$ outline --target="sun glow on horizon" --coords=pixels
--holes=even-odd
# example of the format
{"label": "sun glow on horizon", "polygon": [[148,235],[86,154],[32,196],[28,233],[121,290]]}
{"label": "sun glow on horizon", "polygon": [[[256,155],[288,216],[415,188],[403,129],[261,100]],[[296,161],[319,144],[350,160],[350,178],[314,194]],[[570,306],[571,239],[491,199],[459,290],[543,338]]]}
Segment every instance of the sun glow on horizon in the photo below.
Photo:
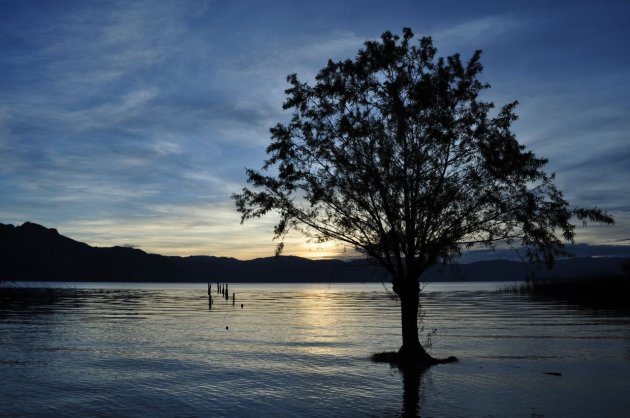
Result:
{"label": "sun glow on horizon", "polygon": [[[144,220],[126,219],[108,219],[75,221],[61,224],[51,224],[45,220],[33,219],[28,221],[40,224],[45,227],[58,229],[59,234],[95,247],[104,247],[125,246],[139,249],[148,253],[159,254],[167,256],[204,256],[231,257],[242,260],[247,260],[274,256],[278,241],[273,240],[273,219],[264,219],[253,221],[240,225],[234,212],[208,215],[208,221],[177,221],[169,217]],[[282,255],[300,257],[317,260],[329,259],[352,258],[359,256],[357,251],[345,245],[333,241],[315,243],[297,233],[289,233],[284,240],[285,245]],[[16,221],[12,220],[14,225],[20,225],[27,220]]]}

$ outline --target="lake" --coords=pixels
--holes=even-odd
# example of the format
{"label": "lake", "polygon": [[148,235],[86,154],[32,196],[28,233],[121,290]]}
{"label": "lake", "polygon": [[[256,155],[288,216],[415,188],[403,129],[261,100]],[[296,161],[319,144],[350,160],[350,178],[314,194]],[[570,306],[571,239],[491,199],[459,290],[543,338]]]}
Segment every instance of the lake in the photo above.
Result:
{"label": "lake", "polygon": [[435,366],[420,375],[405,375],[385,364],[374,364],[368,359],[373,352],[396,350],[400,343],[399,305],[381,284],[229,284],[229,292],[236,292],[236,303],[226,302],[213,292],[215,303],[209,311],[206,284],[146,284],[62,283],[69,296],[50,303],[3,307],[0,311],[0,417],[125,417],[144,416],[161,417],[258,416],[359,417],[621,417],[630,415],[630,312],[590,311],[553,303],[535,302],[525,296],[496,292],[501,283],[431,283],[422,292],[424,334],[436,328],[430,352],[437,357],[457,356],[461,362]]}

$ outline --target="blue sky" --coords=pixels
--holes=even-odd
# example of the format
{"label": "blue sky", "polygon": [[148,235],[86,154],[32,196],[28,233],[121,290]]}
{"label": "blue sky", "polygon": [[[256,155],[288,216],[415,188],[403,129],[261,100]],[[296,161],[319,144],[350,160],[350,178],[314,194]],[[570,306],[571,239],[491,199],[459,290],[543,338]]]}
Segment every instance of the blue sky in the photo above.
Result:
{"label": "blue sky", "polygon": [[[98,246],[133,245],[150,252],[177,255],[204,254],[251,258],[273,254],[272,217],[241,225],[229,196],[245,185],[244,167],[260,168],[269,139],[268,128],[289,116],[281,110],[287,74],[296,72],[302,80],[309,80],[329,59],[352,58],[365,40],[377,38],[385,29],[398,33],[406,25],[419,36],[432,35],[440,56],[460,52],[466,58],[476,49],[483,49],[484,79],[492,85],[486,96],[498,105],[518,99],[520,120],[513,126],[521,142],[549,160],[548,171],[556,172],[558,185],[574,206],[601,206],[616,217],[616,226],[578,228],[577,242],[592,245],[630,245],[630,3],[626,1],[388,1],[98,1],[0,1],[0,222],[18,224],[28,220],[57,228],[63,234]],[[296,235],[289,236],[284,252],[315,258],[342,255],[344,247],[309,243]]]}

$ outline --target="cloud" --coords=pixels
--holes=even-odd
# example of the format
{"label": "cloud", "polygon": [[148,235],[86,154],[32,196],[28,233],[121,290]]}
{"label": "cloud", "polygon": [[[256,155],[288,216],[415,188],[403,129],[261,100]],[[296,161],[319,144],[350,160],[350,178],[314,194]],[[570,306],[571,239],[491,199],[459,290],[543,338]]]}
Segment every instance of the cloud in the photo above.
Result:
{"label": "cloud", "polygon": [[[183,0],[179,1],[41,2],[37,8],[8,3],[0,5],[0,44],[3,50],[0,62],[0,215],[5,221],[22,222],[29,219],[53,227],[65,227],[94,242],[114,245],[128,241],[155,252],[197,252],[229,255],[229,251],[261,255],[274,252],[270,238],[274,218],[240,226],[228,195],[245,185],[244,167],[258,168],[264,161],[270,126],[291,116],[281,109],[288,74],[295,73],[310,83],[329,58],[336,60],[353,57],[366,39],[375,38],[386,28],[398,29],[417,22],[416,31],[430,29],[440,52],[485,48],[484,63],[494,87],[489,94],[498,104],[519,98],[521,119],[516,125],[518,136],[538,154],[550,158],[549,169],[558,172],[558,183],[573,203],[583,206],[596,204],[612,210],[630,207],[623,185],[628,183],[627,154],[628,111],[625,54],[609,54],[619,42],[610,37],[598,58],[585,63],[582,52],[564,42],[548,48],[536,38],[561,37],[561,8],[544,9],[550,16],[536,17],[539,6],[529,5],[523,14],[502,3],[457,7],[438,5],[422,7],[409,3],[387,6],[388,13],[375,19],[369,7],[360,9],[348,4],[309,4],[313,17],[285,5]],[[598,242],[630,236],[629,219],[621,214],[614,229],[594,227],[579,231],[577,236]],[[593,45],[608,32],[591,30],[583,36],[594,38]],[[294,247],[306,252],[308,247],[297,238]],[[352,22],[339,16],[353,16]]]}
{"label": "cloud", "polygon": [[478,49],[483,45],[495,40],[503,38],[509,33],[517,30],[527,24],[526,20],[522,18],[517,19],[509,15],[494,15],[480,17],[454,24],[439,27],[432,33],[432,37],[436,46],[440,49],[450,50],[454,48],[471,47]]}
{"label": "cloud", "polygon": [[[626,167],[630,152],[627,133],[630,128],[630,124],[625,116],[630,110],[623,92],[609,88],[623,82],[625,75],[609,75],[594,76],[589,81],[589,89],[578,88],[570,81],[552,80],[541,83],[537,88],[520,98],[521,104],[518,109],[520,119],[515,126],[518,137],[538,155],[549,159],[548,170],[557,173],[557,182],[572,203],[582,206],[600,206],[611,210],[630,206],[630,198],[620,185],[630,182],[630,172]],[[564,93],[559,93],[554,90],[557,84],[563,87]],[[553,88],[546,88],[547,84],[554,84]]]}

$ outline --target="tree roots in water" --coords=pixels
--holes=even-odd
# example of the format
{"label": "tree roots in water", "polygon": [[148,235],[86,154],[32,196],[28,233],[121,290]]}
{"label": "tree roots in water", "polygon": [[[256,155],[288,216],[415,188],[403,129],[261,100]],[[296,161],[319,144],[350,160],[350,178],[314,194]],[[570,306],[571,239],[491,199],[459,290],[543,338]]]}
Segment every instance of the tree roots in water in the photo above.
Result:
{"label": "tree roots in water", "polygon": [[373,362],[380,363],[387,363],[391,366],[401,368],[414,367],[418,367],[422,368],[434,365],[457,362],[457,358],[453,356],[443,359],[438,359],[431,356],[424,352],[420,352],[415,355],[410,355],[408,354],[404,355],[396,351],[389,352],[374,353],[370,358]]}

